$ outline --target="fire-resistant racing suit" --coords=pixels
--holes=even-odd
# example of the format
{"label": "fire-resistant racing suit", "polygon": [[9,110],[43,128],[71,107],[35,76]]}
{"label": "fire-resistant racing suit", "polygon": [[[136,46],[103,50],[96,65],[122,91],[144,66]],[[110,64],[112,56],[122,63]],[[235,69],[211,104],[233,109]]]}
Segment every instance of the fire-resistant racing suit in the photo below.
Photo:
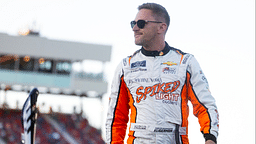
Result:
{"label": "fire-resistant racing suit", "polygon": [[193,106],[193,114],[199,119],[200,129],[204,136],[205,140],[212,140],[216,142],[216,139],[218,135],[218,113],[215,101],[210,92],[207,80],[198,63],[193,55],[184,53],[181,51],[172,47],[165,43],[165,47],[161,52],[153,51],[147,51],[142,48],[134,53],[133,55],[126,58],[119,64],[116,70],[112,84],[111,93],[109,100],[109,106],[106,123],[106,143],[124,143],[128,120],[130,124],[127,142],[129,144],[145,143],[170,144],[188,144],[188,117],[189,113],[188,100],[190,100]]}

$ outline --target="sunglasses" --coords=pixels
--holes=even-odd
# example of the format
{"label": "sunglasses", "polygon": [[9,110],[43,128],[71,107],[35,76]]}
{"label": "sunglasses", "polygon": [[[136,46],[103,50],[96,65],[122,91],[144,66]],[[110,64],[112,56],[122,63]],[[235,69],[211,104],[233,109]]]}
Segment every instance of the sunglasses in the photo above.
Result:
{"label": "sunglasses", "polygon": [[141,20],[136,21],[138,22],[134,21],[131,21],[130,24],[131,24],[131,28],[133,28],[137,23],[137,26],[141,29],[143,29],[144,28],[146,23],[150,22],[155,23],[161,23],[163,22],[155,21]]}

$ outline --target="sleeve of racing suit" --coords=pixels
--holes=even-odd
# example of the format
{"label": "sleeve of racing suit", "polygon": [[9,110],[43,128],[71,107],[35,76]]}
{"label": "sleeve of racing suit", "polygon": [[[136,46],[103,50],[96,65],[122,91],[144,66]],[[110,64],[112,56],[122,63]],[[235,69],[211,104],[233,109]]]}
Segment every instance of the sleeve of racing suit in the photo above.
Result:
{"label": "sleeve of racing suit", "polygon": [[124,143],[125,134],[126,134],[127,123],[129,119],[129,104],[128,106],[129,101],[128,97],[127,88],[123,78],[123,74],[122,63],[120,63],[117,68],[112,82],[111,90],[111,94],[109,98],[109,104],[107,116],[106,125],[106,143],[111,144]]}
{"label": "sleeve of racing suit", "polygon": [[211,94],[207,80],[200,67],[198,62],[197,61],[194,57],[192,57],[189,62],[187,70],[187,75],[188,93],[188,97],[191,102],[193,106],[193,113],[198,119],[201,128],[200,129],[204,136],[205,140],[213,140],[216,144],[217,140],[218,133],[219,127],[219,117],[214,97]]}

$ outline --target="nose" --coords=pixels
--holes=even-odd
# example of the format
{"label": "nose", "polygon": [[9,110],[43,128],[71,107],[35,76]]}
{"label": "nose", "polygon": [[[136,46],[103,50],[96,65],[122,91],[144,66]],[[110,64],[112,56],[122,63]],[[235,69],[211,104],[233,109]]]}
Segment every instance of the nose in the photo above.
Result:
{"label": "nose", "polygon": [[138,24],[134,25],[135,26],[131,29],[134,31],[138,31],[139,29],[140,28],[136,25]]}

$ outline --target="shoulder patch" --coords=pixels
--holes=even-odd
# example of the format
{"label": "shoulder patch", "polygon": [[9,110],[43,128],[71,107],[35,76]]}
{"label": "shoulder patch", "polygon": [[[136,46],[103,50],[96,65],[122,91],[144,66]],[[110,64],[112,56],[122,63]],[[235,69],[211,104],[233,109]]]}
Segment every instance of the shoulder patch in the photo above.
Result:
{"label": "shoulder patch", "polygon": [[191,55],[190,54],[186,54],[185,58],[182,60],[182,64],[186,64],[188,60]]}
{"label": "shoulder patch", "polygon": [[123,65],[126,66],[127,64],[127,58],[124,58],[123,61]]}
{"label": "shoulder patch", "polygon": [[130,61],[132,57],[133,57],[142,50],[140,49],[136,51],[132,54],[134,55],[129,56],[128,60],[129,58],[129,64],[130,66]]}

